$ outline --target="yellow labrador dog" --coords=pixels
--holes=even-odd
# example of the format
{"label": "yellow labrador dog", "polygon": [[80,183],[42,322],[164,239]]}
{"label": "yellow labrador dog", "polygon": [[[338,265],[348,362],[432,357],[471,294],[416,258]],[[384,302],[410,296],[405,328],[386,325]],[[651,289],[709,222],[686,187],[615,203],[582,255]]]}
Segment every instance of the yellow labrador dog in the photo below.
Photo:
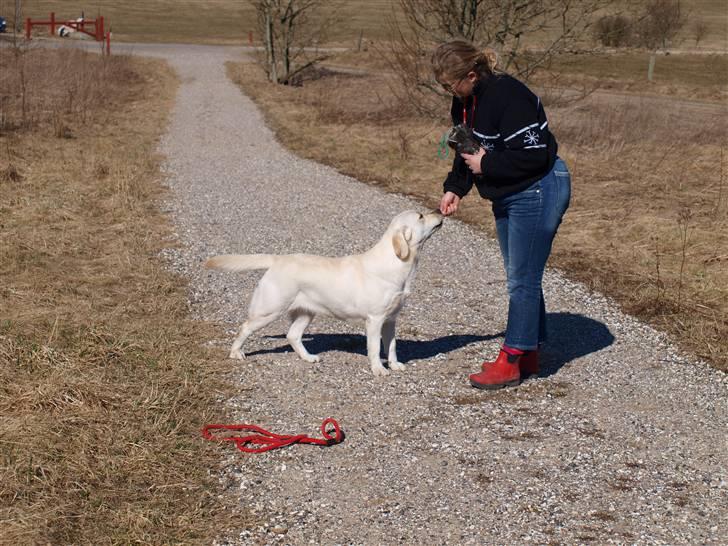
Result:
{"label": "yellow labrador dog", "polygon": [[401,371],[405,367],[396,359],[395,322],[408,294],[417,268],[419,253],[426,240],[442,225],[443,217],[437,210],[424,215],[413,211],[405,211],[395,217],[379,242],[363,254],[335,258],[301,254],[283,255],[254,254],[250,255],[223,255],[210,258],[205,267],[233,271],[267,269],[254,291],[249,307],[248,318],[243,324],[230,352],[230,359],[244,359],[242,345],[252,333],[264,327],[287,312],[292,321],[286,337],[296,352],[306,362],[317,362],[320,358],[309,353],[302,343],[303,333],[317,313],[345,320],[357,319],[366,321],[367,351],[371,369],[376,377],[388,374],[379,357],[381,340],[388,355],[389,369]]}

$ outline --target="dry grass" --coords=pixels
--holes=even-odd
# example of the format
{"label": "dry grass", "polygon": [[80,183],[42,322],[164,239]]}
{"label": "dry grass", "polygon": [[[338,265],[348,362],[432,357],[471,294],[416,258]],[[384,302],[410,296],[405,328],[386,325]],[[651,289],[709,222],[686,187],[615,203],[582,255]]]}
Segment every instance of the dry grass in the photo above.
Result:
{"label": "dry grass", "polygon": [[[257,33],[255,16],[250,2],[238,0],[147,0],[76,0],[71,4],[66,0],[22,0],[25,16],[44,18],[53,10],[58,18],[76,18],[83,12],[89,19],[101,13],[113,30],[115,41],[202,43],[218,44],[231,43],[247,43],[249,31]],[[363,37],[364,41],[376,41],[389,39],[388,22],[394,13],[399,13],[397,0],[348,0],[335,4],[330,0],[323,0],[328,14],[335,9],[339,22],[329,29],[329,39],[351,48]],[[724,51],[728,46],[727,15],[724,0],[692,0],[688,6],[690,22],[682,31],[677,44],[681,48]],[[695,47],[692,28],[695,21],[704,22],[708,27],[708,35]],[[15,0],[0,0],[0,12],[9,18],[9,27]],[[635,3],[616,0],[612,8],[634,7]]]}
{"label": "dry grass", "polygon": [[220,504],[216,474],[220,453],[217,446],[203,442],[198,431],[204,423],[221,418],[216,409],[228,386],[221,381],[224,373],[198,344],[212,333],[187,319],[184,282],[162,269],[157,252],[173,243],[168,223],[155,204],[163,192],[154,150],[177,84],[163,63],[120,57],[105,58],[73,51],[0,50],[0,292],[0,448],[0,518],[3,522],[2,541],[8,544],[210,543],[219,530],[244,526],[251,520],[243,513],[233,522],[231,509]]}
{"label": "dry grass", "polygon": [[[728,369],[728,213],[728,185],[725,152],[726,124],[720,105],[651,97],[630,101],[622,97],[595,95],[587,103],[548,108],[560,145],[560,153],[573,169],[574,199],[558,238],[551,262],[579,280],[614,297],[627,310],[673,334],[683,346],[714,363],[718,368]],[[429,208],[439,202],[442,182],[452,160],[438,160],[436,148],[448,122],[427,122],[410,115],[407,105],[397,104],[388,89],[388,74],[382,70],[359,74],[324,72],[321,78],[307,82],[301,87],[273,87],[265,82],[255,65],[240,64],[228,66],[232,78],[258,103],[286,146],[303,156],[332,165],[341,171],[390,191],[411,194]],[[492,219],[486,204],[476,196],[467,198],[458,217],[493,234]],[[366,53],[348,54],[345,59],[333,59],[330,65],[369,66],[376,62]],[[450,110],[443,101],[443,114]]]}
{"label": "dry grass", "polygon": [[728,54],[685,54],[657,55],[652,83],[647,81],[647,73],[650,53],[646,51],[638,50],[624,50],[619,52],[575,55],[577,54],[563,55],[555,59],[552,68],[559,76],[559,85],[572,85],[587,83],[605,90],[644,94],[664,95],[712,101],[728,101]]}
{"label": "dry grass", "polygon": [[[253,32],[255,42],[259,43],[255,11],[250,2],[238,0],[156,0],[152,2],[145,0],[126,0],[122,2],[115,0],[79,0],[70,5],[66,0],[23,0],[24,15],[45,20],[53,10],[58,18],[76,18],[83,12],[88,19],[100,13],[111,26],[114,40],[121,41],[224,44],[231,43],[248,43],[248,32]],[[364,40],[381,39],[387,35],[387,26],[381,24],[382,14],[391,12],[392,0],[347,0],[336,6],[337,16],[341,23],[330,27],[328,39],[351,46],[359,41],[360,32]],[[12,15],[14,0],[0,0],[0,13]],[[322,4],[328,15],[333,3],[325,0]],[[38,29],[38,35],[42,36],[48,32]]]}

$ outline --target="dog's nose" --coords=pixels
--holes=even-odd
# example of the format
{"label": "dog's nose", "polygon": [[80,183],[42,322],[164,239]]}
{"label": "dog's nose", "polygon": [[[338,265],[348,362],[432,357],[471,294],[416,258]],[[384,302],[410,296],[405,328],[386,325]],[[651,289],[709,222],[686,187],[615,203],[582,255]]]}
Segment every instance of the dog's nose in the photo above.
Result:
{"label": "dog's nose", "polygon": [[442,214],[438,207],[436,208],[431,211],[431,214],[436,214],[440,216],[442,216]]}

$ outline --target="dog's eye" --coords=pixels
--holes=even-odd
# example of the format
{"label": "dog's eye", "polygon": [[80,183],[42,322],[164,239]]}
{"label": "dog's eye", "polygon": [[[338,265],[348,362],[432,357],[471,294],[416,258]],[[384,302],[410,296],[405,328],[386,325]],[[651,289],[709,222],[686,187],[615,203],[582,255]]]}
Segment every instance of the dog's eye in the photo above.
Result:
{"label": "dog's eye", "polygon": [[424,217],[420,212],[419,214],[419,218],[421,221]]}

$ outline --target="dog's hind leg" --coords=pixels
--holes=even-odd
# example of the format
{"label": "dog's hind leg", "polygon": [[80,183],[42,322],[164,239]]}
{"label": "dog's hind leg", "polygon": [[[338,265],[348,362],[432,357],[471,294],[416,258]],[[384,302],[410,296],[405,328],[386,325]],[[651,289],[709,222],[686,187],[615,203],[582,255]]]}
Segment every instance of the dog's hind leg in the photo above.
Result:
{"label": "dog's hind leg", "polygon": [[248,318],[241,326],[238,336],[234,341],[229,356],[233,359],[243,359],[245,355],[241,349],[246,339],[254,332],[261,329],[280,317],[291,304],[295,296],[295,290],[284,291],[280,287],[280,281],[272,274],[272,270],[268,270],[260,280],[252,296],[248,312]]}
{"label": "dog's hind leg", "polygon": [[291,313],[291,324],[286,337],[293,348],[300,358],[307,362],[313,363],[321,361],[317,355],[313,355],[308,352],[302,342],[302,337],[305,330],[314,318],[313,314],[298,311]]}
{"label": "dog's hind leg", "polygon": [[241,349],[246,339],[254,332],[266,326],[275,320],[280,316],[280,313],[274,313],[260,316],[250,317],[242,324],[238,335],[234,341],[228,358],[239,360],[245,359],[244,353]]}
{"label": "dog's hind leg", "polygon": [[400,371],[405,369],[405,366],[398,361],[396,351],[395,324],[395,319],[384,322],[382,329],[382,341],[384,349],[388,356],[388,364],[390,369]]}

